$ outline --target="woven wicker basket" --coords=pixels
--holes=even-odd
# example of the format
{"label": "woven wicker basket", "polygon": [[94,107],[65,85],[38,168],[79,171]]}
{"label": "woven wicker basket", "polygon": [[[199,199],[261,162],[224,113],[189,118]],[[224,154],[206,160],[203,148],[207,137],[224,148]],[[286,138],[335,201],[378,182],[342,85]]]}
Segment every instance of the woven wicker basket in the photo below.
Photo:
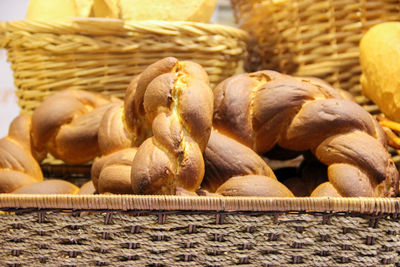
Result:
{"label": "woven wicker basket", "polygon": [[254,45],[250,46],[251,51],[247,68],[253,70],[262,68],[267,69],[276,69],[291,74],[302,76],[316,76],[324,79],[335,86],[348,90],[357,96],[361,95],[360,90],[359,77],[361,70],[359,63],[359,41],[365,31],[370,27],[375,24],[387,21],[400,20],[400,0],[265,0],[231,0],[235,11],[236,18],[241,28],[250,32],[256,39]]}
{"label": "woven wicker basket", "polygon": [[0,266],[7,266],[232,266],[236,265],[259,266],[398,266],[400,262],[400,199],[299,198],[293,199],[265,198],[240,198],[141,196],[62,196],[12,195],[2,194],[0,198],[0,209],[8,213],[0,213]]}
{"label": "woven wicker basket", "polygon": [[247,34],[243,31],[227,26],[189,22],[170,22],[156,21],[124,22],[120,20],[100,19],[77,19],[71,22],[59,23],[45,23],[29,21],[18,21],[5,23],[0,26],[0,44],[8,50],[8,60],[11,62],[20,105],[23,113],[31,112],[47,96],[58,90],[69,89],[82,89],[101,92],[119,97],[123,97],[126,88],[133,75],[140,73],[150,64],[166,56],[174,56],[182,60],[194,60],[203,66],[209,74],[211,84],[215,85],[236,72],[240,61],[245,55]]}

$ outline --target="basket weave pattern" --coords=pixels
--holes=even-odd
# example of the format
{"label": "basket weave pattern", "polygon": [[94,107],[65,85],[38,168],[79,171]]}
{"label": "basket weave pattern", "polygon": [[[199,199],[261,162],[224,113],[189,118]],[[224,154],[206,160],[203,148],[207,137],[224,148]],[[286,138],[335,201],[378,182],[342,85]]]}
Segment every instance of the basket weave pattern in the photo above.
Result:
{"label": "basket weave pattern", "polygon": [[364,32],[370,27],[376,24],[387,21],[400,20],[400,0],[289,0],[285,1],[271,0],[231,0],[234,7],[236,18],[241,28],[246,30],[256,37],[257,47],[248,46],[252,51],[248,68],[252,70],[259,69],[274,69],[300,76],[314,76],[322,78],[335,86],[348,90],[356,96],[361,94],[359,80],[361,69],[359,62],[359,42]]}
{"label": "basket weave pattern", "polygon": [[316,199],[227,198],[131,197],[115,196],[67,197],[59,196],[43,197],[1,195],[0,208],[12,213],[0,214],[0,263],[7,264],[89,266],[128,266],[228,266],[244,264],[255,266],[391,266],[400,263],[400,234],[399,201],[392,199]]}
{"label": "basket weave pattern", "polygon": [[190,22],[166,22],[158,21],[124,22],[117,20],[83,19],[67,23],[45,23],[29,21],[19,21],[6,23],[3,27],[5,32],[0,39],[0,43],[8,50],[8,60],[11,62],[20,105],[23,113],[30,112],[38,106],[43,99],[57,90],[70,89],[81,89],[95,91],[122,97],[133,75],[140,73],[150,64],[164,57],[173,56],[181,60],[192,60],[202,65],[209,74],[211,85],[215,85],[224,79],[234,74],[240,61],[245,55],[245,41],[247,37],[246,33],[240,30],[225,26]]}

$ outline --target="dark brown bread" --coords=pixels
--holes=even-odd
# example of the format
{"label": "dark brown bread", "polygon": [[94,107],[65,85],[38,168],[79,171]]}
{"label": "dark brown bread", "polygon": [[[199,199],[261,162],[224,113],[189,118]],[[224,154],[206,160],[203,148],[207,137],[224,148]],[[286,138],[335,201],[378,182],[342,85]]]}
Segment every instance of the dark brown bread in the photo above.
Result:
{"label": "dark brown bread", "polygon": [[230,138],[215,131],[212,132],[204,153],[205,169],[205,175],[201,187],[210,192],[215,192],[219,186],[226,182],[230,178],[236,176],[244,176],[250,174],[268,176],[276,180],[276,177],[271,169],[260,156],[248,147]]}
{"label": "dark brown bread", "polygon": [[[334,187],[336,191],[329,189],[330,193],[338,191],[341,196],[397,196],[399,175],[391,158],[385,148],[386,138],[383,131],[376,121],[369,113],[352,101],[344,99],[340,93],[325,83],[317,79],[291,77],[271,71],[261,71],[253,73],[237,75],[226,80],[216,87],[214,91],[214,126],[218,131],[235,139],[262,154],[266,153],[277,145],[285,149],[299,151],[311,150],[320,161],[329,166],[328,170],[329,182]],[[350,174],[358,174],[353,177],[353,183],[345,183]],[[317,196],[321,191],[318,187],[312,196]]]}

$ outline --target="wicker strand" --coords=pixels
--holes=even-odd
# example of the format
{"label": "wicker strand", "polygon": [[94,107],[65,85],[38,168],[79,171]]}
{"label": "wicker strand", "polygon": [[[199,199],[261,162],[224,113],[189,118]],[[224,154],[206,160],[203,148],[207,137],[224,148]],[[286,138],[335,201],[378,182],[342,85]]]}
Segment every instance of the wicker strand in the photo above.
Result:
{"label": "wicker strand", "polygon": [[361,88],[359,82],[359,78],[361,71],[359,64],[359,41],[367,29],[376,24],[387,21],[400,20],[400,0],[323,0],[319,1],[307,0],[274,1],[270,0],[231,0],[237,21],[242,29],[249,31],[251,36],[256,36],[262,62],[256,61],[258,65],[249,66],[250,70],[261,69],[274,69],[300,76],[316,76],[324,79],[335,86],[348,90],[355,95],[361,95]]}
{"label": "wicker strand", "polygon": [[73,265],[96,266],[100,265],[121,266],[230,266],[246,264],[254,266],[393,266],[400,263],[400,219],[394,215],[374,216],[368,214],[334,213],[274,212],[245,213],[229,212],[222,213],[214,211],[206,213],[193,212],[183,213],[176,211],[167,214],[161,211],[152,211],[137,213],[129,213],[117,211],[96,212],[83,216],[72,216],[68,213],[55,211],[21,212],[13,214],[0,214],[0,262],[5,265],[19,264],[26,265]]}
{"label": "wicker strand", "polygon": [[376,214],[388,213],[393,214],[399,213],[400,207],[400,200],[396,198],[296,198],[272,198],[250,197],[195,197],[173,196],[149,196],[127,195],[26,195],[0,194],[0,208],[4,209],[9,208],[62,209],[91,210],[168,210],[174,211],[179,210],[224,211],[303,211],[326,212],[352,212]]}

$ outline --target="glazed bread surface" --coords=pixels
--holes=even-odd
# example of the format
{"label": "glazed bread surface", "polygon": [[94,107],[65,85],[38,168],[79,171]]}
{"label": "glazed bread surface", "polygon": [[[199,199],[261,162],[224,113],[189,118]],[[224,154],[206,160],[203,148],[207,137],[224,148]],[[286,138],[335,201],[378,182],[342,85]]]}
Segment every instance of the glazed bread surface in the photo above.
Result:
{"label": "glazed bread surface", "polygon": [[258,154],[248,147],[231,138],[217,132],[214,129],[212,132],[204,153],[205,169],[205,175],[201,185],[202,189],[206,190],[210,192],[214,192],[224,183],[230,178],[235,176],[256,175],[268,176],[276,180],[276,178],[272,170]]}
{"label": "glazed bread surface", "polygon": [[79,189],[78,187],[71,183],[67,181],[58,179],[49,179],[44,181],[38,182],[21,187],[10,193],[17,194],[74,194],[78,193]]}
{"label": "glazed bread surface", "polygon": [[27,115],[21,115],[14,119],[10,126],[8,135],[0,140],[0,193],[9,193],[23,186],[31,184],[43,180],[43,175],[37,160],[35,159],[31,145],[30,135],[31,123],[31,116]]}
{"label": "glazed bread surface", "polygon": [[96,159],[93,164],[91,170],[91,178],[94,186],[97,192],[100,193],[127,194],[132,193],[131,176],[132,161],[137,151],[137,148],[126,148],[101,157]]}
{"label": "glazed bread surface", "polygon": [[[314,79],[294,77],[271,71],[262,71],[253,73],[236,75],[224,81],[214,89],[214,127],[221,133],[231,137],[253,149],[260,154],[265,154],[277,145],[285,149],[297,151],[312,151],[321,162],[328,166],[329,186],[334,187],[336,191],[335,195],[346,196],[392,197],[397,195],[399,175],[393,161],[385,148],[386,142],[386,136],[376,120],[365,110],[360,106],[353,102],[343,98],[339,92],[325,83]],[[318,189],[312,196],[318,196],[322,190]]]}
{"label": "glazed bread surface", "polygon": [[98,134],[100,123],[104,114],[111,106],[116,105],[115,101],[120,101],[98,94],[85,91],[73,90],[65,90],[57,93],[45,99],[32,115],[32,139],[35,150],[43,152],[49,151],[55,157],[71,164],[80,164],[85,163],[93,159],[100,154],[98,142]]}
{"label": "glazed bread surface", "polygon": [[145,140],[139,147],[132,164],[132,185],[134,194],[175,194],[177,186],[192,192],[199,187],[204,175],[204,165],[202,153],[206,146],[210,135],[212,123],[213,101],[212,91],[209,86],[207,73],[200,65],[189,61],[179,61],[175,58],[170,57],[161,60],[151,65],[140,75],[133,98],[132,117],[138,122],[145,120],[147,124],[151,126],[153,136]]}

